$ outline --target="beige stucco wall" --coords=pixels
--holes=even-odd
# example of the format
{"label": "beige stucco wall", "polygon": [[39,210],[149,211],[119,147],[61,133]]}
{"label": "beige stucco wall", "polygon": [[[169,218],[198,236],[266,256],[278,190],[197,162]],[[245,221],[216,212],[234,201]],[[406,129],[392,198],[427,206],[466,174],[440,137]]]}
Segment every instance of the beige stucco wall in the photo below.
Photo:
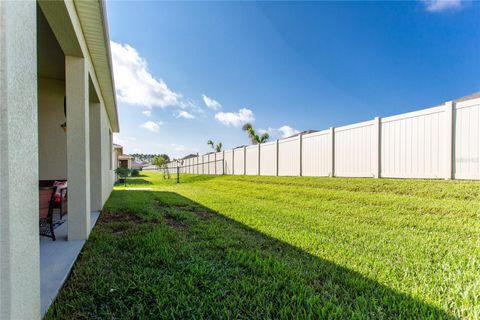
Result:
{"label": "beige stucco wall", "polygon": [[[67,135],[60,126],[65,121],[65,117],[63,109],[63,104],[65,93],[65,81],[43,78],[39,78],[38,92],[39,132],[39,180],[67,179],[67,152],[66,141]],[[100,155],[97,153],[91,155],[91,162],[98,161],[101,163],[98,167],[91,165],[91,183],[92,193],[100,193],[101,204],[92,205],[92,209],[97,210],[101,209],[108,197],[112,189],[114,177],[114,167],[110,165],[110,161],[115,162],[110,155],[112,148],[110,144],[109,132],[111,128],[107,113],[103,104],[97,103],[90,103],[91,136],[90,141],[91,149],[98,145],[101,149]],[[99,130],[95,130],[94,121],[98,115],[100,118]],[[101,180],[99,184],[95,184],[95,179]],[[94,113],[91,111],[99,111]]]}
{"label": "beige stucco wall", "polygon": [[35,1],[0,1],[0,178],[0,319],[38,319],[40,315],[40,279],[38,225],[38,157],[37,102],[36,5]]}
{"label": "beige stucco wall", "polygon": [[101,114],[101,125],[102,135],[101,139],[102,161],[102,177],[103,175],[102,194],[103,204],[106,202],[112,190],[114,181],[113,180],[114,175],[113,174],[112,155],[112,143],[110,137],[111,128],[107,113],[103,104],[102,103]]}
{"label": "beige stucco wall", "polygon": [[39,136],[38,142],[39,144],[39,180],[67,179],[67,151],[66,134],[60,125],[66,121],[63,108],[65,93],[65,82],[60,80],[38,78],[38,114]]}

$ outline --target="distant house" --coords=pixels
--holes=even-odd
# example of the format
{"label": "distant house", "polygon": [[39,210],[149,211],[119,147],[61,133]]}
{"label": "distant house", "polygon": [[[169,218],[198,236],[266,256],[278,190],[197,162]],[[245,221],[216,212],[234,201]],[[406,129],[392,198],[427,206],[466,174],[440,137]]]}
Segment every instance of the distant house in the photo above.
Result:
{"label": "distant house", "polygon": [[132,169],[132,165],[133,157],[129,155],[121,155],[119,156],[118,157],[118,167],[127,168],[131,170]]}

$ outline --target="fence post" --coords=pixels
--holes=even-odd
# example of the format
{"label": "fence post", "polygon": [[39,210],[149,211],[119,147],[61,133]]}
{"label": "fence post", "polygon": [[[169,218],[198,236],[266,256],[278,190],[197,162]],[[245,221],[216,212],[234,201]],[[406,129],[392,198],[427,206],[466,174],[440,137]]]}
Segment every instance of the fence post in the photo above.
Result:
{"label": "fence post", "polygon": [[232,151],[232,175],[235,175],[235,148],[233,148]]}
{"label": "fence post", "polygon": [[277,138],[276,143],[276,176],[280,175],[279,174],[279,141]]}
{"label": "fence post", "polygon": [[246,175],[246,146],[243,147],[244,157],[244,170],[243,174]]}
{"label": "fence post", "polygon": [[299,176],[302,176],[303,167],[302,164],[302,153],[303,137],[303,133],[302,131],[299,135]]}
{"label": "fence post", "polygon": [[334,177],[335,175],[335,130],[334,126],[329,128],[330,132],[330,148],[329,148],[331,153],[329,158],[330,160],[330,177]]}
{"label": "fence post", "polygon": [[453,178],[454,168],[454,153],[455,125],[454,120],[455,104],[453,101],[449,101],[444,104],[445,110],[445,129],[445,144],[446,142],[445,149],[445,174],[444,176],[445,180],[449,180]]}
{"label": "fence post", "polygon": [[374,120],[374,133],[373,140],[374,138],[372,149],[373,153],[372,158],[372,163],[373,177],[375,178],[379,178],[381,173],[381,121],[380,117],[375,117]]}
{"label": "fence post", "polygon": [[260,165],[261,157],[260,159],[261,149],[261,145],[259,142],[258,147],[258,157],[257,162],[258,160],[258,166],[257,171],[258,169],[258,175],[260,175]]}
{"label": "fence post", "polygon": [[214,156],[214,173],[216,176],[217,172],[217,154],[215,151]]}

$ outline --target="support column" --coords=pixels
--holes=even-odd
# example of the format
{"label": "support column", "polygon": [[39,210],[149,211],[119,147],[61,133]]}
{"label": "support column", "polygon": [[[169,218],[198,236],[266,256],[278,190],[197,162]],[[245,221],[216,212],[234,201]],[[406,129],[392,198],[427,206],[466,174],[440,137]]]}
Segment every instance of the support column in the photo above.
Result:
{"label": "support column", "polygon": [[76,57],[66,56],[65,61],[67,117],[67,164],[69,199],[68,204],[68,240],[82,240],[87,239],[90,231],[90,215],[91,211],[90,198],[90,157],[89,134],[89,116],[88,71],[85,59]]}
{"label": "support column", "polygon": [[37,50],[36,1],[0,1],[0,178],[0,319],[40,319],[40,281],[38,204],[38,123],[37,90]]}
{"label": "support column", "polygon": [[449,101],[444,104],[445,110],[445,156],[444,154],[445,163],[444,176],[445,180],[449,180],[453,178],[454,172],[454,147],[455,127],[454,118],[455,108],[455,104],[453,101]]}
{"label": "support column", "polygon": [[101,109],[103,106],[99,103],[91,102],[89,110],[90,128],[90,189],[91,207],[91,211],[100,211],[103,205],[102,192],[103,179],[102,168],[102,142],[101,117]]}
{"label": "support column", "polygon": [[372,147],[372,174],[374,178],[380,178],[381,168],[381,121],[380,117],[375,117],[374,120],[374,128],[373,139],[374,139]]}

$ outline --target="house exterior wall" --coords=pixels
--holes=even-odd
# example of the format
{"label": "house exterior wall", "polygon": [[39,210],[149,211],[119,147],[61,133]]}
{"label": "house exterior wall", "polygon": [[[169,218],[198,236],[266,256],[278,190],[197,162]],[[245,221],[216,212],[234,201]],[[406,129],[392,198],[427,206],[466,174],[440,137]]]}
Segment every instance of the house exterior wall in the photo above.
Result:
{"label": "house exterior wall", "polygon": [[44,180],[67,179],[67,135],[60,125],[66,121],[64,111],[65,81],[43,78],[38,78],[38,125],[39,137],[38,141],[39,163],[39,179]]}
{"label": "house exterior wall", "polygon": [[0,189],[0,319],[38,319],[40,315],[40,279],[38,225],[38,150],[37,81],[36,3],[32,1],[15,2],[11,1],[0,1],[0,174],[1,178]]}
{"label": "house exterior wall", "polygon": [[101,160],[101,173],[103,177],[102,180],[102,208],[107,200],[113,188],[114,178],[114,169],[112,153],[113,147],[111,136],[112,129],[108,118],[106,110],[104,105],[102,104],[100,109],[101,113],[101,130],[102,134],[100,139],[101,143],[101,151],[102,155]]}
{"label": "house exterior wall", "polygon": [[[118,130],[114,97],[108,81],[111,72],[108,56],[97,53],[93,62],[90,56],[92,49],[104,45],[108,54],[108,34],[105,44],[90,41],[88,47],[82,30],[101,29],[100,33],[105,37],[103,21],[86,21],[84,27],[80,23],[74,1],[28,1],[0,1],[0,151],[0,171],[2,180],[0,190],[0,319],[40,319],[40,278],[38,216],[38,179],[69,178],[69,239],[87,239],[90,228],[90,160],[89,78],[102,106],[107,99],[110,118],[106,116],[105,107],[100,110],[100,133],[93,136],[93,145],[100,149],[101,166],[97,167],[97,175],[103,178],[100,189],[102,206],[112,189],[111,160],[112,141],[110,132],[113,127]],[[43,12],[65,55],[65,81],[37,78],[37,11],[38,7]],[[60,126],[66,120],[63,111],[63,99],[66,95],[70,108],[67,113],[67,135]],[[86,17],[89,9],[99,16],[98,2],[90,2],[82,8]],[[102,78],[102,90],[97,76]],[[109,96],[103,97],[103,91]]]}

